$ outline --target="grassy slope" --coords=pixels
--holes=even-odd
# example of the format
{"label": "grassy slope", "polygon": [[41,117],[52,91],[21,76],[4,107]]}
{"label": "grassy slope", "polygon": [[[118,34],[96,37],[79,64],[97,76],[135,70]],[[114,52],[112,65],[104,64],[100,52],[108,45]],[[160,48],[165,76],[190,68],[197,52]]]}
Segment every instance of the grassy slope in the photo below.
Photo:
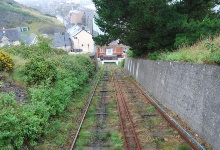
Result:
{"label": "grassy slope", "polygon": [[[54,30],[63,31],[65,30],[64,26],[55,18],[43,15],[39,12],[37,11],[24,6],[17,3],[12,0],[11,0],[8,2],[0,1],[0,18],[1,22],[0,24],[0,28],[5,27],[9,28],[13,28],[19,26],[28,26],[30,29],[29,33],[33,32],[34,33],[38,34],[43,33],[52,33]],[[43,31],[42,29],[43,27]]]}
{"label": "grassy slope", "polygon": [[[49,126],[43,125],[41,126],[46,127],[45,132],[40,138],[38,137],[39,141],[37,140],[35,141],[40,142],[34,148],[38,150],[47,149],[69,149],[68,141],[69,143],[72,139],[72,133],[76,132],[78,126],[77,122],[73,122],[73,120],[80,116],[80,111],[84,108],[84,104],[87,99],[89,93],[90,93],[92,85],[87,83],[81,84],[86,81],[81,81],[80,87],[84,85],[83,90],[77,90],[73,92],[70,100],[67,107],[63,112],[56,116],[51,116],[52,119],[46,121],[50,124]],[[22,47],[6,47],[0,48],[0,50],[8,53],[14,61],[15,66],[13,72],[11,73],[0,72],[9,81],[14,81],[17,85],[21,85],[25,87],[24,77],[23,72],[25,63],[30,60],[32,55],[41,55],[37,51],[38,49],[34,46],[30,47],[26,47],[25,49]],[[75,67],[78,62],[75,57],[82,57],[80,58],[89,57],[84,55],[72,56],[68,55],[62,50],[58,50],[52,49],[51,51],[45,54],[44,53],[44,57],[53,62],[58,62],[57,69],[60,73],[58,76],[60,77],[59,81],[59,85],[62,82],[66,82],[67,78],[69,78],[77,81],[79,77],[75,75],[74,79],[69,75],[61,77],[59,76],[62,74],[69,73],[70,70],[75,71],[69,67],[74,61]],[[37,90],[37,86],[35,86],[28,90],[29,95],[32,90]],[[62,100],[68,98],[62,91],[63,96]],[[27,105],[31,105],[31,102],[23,105],[20,107]],[[76,86],[73,88],[78,87],[78,83],[72,85]],[[0,143],[0,149],[3,148],[1,142]],[[65,89],[65,85],[61,87]],[[28,97],[29,101],[32,98]],[[55,89],[56,86],[51,88]],[[57,99],[54,96],[53,99]],[[71,81],[68,79],[69,83]],[[35,133],[30,133],[31,135]],[[86,73],[83,74],[86,76]],[[28,125],[32,123],[28,123]],[[83,70],[83,68],[80,69]],[[62,94],[57,94],[60,95]],[[46,99],[49,97],[45,98]],[[0,116],[1,118],[1,113]],[[19,114],[18,117],[19,119]]]}
{"label": "grassy slope", "polygon": [[158,52],[150,53],[148,56],[149,59],[156,60],[168,60],[175,61],[192,62],[196,63],[215,64],[220,64],[220,36],[215,37],[217,38],[212,39],[206,38],[208,39],[202,40],[200,41],[191,46],[184,46],[177,50],[172,52]]}

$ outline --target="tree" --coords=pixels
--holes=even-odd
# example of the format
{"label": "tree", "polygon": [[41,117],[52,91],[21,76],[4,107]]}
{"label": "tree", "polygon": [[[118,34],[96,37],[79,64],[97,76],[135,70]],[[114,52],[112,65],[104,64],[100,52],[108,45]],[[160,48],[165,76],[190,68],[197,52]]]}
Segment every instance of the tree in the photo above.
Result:
{"label": "tree", "polygon": [[181,0],[181,1],[176,3],[177,8],[179,13],[187,15],[188,21],[193,20],[198,20],[202,21],[206,16],[207,15],[212,13],[211,8],[213,8],[215,4],[216,3],[212,0]]}
{"label": "tree", "polygon": [[[162,32],[160,31],[167,26],[167,23],[163,21],[163,23],[159,22],[164,18],[161,18],[161,14],[167,11],[171,14],[172,10],[172,5],[168,5],[168,2],[165,0],[120,0],[122,1],[114,0],[111,1],[107,0],[93,0],[96,6],[99,17],[95,19],[100,28],[105,34],[94,38],[95,42],[102,45],[106,44],[116,39],[120,39],[122,43],[130,46],[134,50],[138,50],[138,53],[148,52],[158,48],[163,47],[160,42],[156,41],[159,36],[154,33],[158,32]],[[165,41],[162,45],[170,45],[170,42]],[[169,20],[171,20],[169,15],[163,16]],[[169,35],[166,30],[162,30],[165,31],[163,36]],[[169,29],[172,30],[173,26]],[[173,41],[174,39],[170,40]]]}
{"label": "tree", "polygon": [[162,49],[172,48],[176,40],[176,35],[180,35],[185,32],[185,28],[184,23],[192,21],[190,20],[202,21],[208,13],[212,14],[210,9],[213,5],[213,0],[183,0],[179,2],[171,2],[171,0],[119,0],[93,0],[94,3],[97,9],[98,16],[100,16],[95,20],[100,28],[105,34],[94,38],[96,44],[103,45],[107,44],[113,40],[119,39],[121,43],[130,46],[133,51],[138,54],[146,53],[151,52]]}

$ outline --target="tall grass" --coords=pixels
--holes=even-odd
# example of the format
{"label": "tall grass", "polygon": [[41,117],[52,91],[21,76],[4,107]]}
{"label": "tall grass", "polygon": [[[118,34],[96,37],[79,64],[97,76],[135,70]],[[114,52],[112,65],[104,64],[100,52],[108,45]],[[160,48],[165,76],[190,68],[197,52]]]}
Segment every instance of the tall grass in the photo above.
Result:
{"label": "tall grass", "polygon": [[220,64],[220,36],[218,36],[213,39],[212,38],[208,38],[203,40],[198,41],[198,42],[191,46],[184,45],[177,50],[173,51],[168,51],[162,52],[164,51],[159,51],[151,53],[148,54],[148,58],[152,60],[168,60],[173,61],[192,62],[196,63],[215,64]]}

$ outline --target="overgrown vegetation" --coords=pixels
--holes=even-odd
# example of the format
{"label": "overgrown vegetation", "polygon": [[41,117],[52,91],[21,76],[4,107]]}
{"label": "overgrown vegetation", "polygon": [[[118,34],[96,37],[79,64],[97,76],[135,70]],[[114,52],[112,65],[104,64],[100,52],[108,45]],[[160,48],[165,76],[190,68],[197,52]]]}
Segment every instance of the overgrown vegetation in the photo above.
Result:
{"label": "overgrown vegetation", "polygon": [[149,53],[147,57],[148,58],[152,60],[169,60],[174,61],[193,62],[199,63],[214,64],[220,64],[220,37],[217,37],[212,40],[211,38],[209,39],[203,40],[191,46],[184,46],[176,51],[172,52],[157,52]]}
{"label": "overgrown vegetation", "polygon": [[[101,109],[99,107],[100,102],[104,99],[100,99],[100,95],[93,97],[93,98],[87,114],[86,115],[86,119],[85,119],[80,132],[79,137],[77,141],[75,149],[78,150],[82,150],[86,148],[84,147],[93,147],[95,143],[99,140],[102,142],[101,145],[104,148],[110,148],[110,150],[120,150],[124,149],[122,132],[121,134],[120,130],[120,119],[118,115],[116,104],[116,100],[111,97],[113,96],[109,96],[110,98],[105,101],[107,109],[108,114],[105,119],[106,123],[100,123],[99,117],[96,117],[97,109]],[[102,126],[100,127],[105,129],[105,130],[101,132],[96,133],[97,127],[98,126]],[[99,87],[103,86],[103,82],[101,79],[99,82]],[[104,71],[102,66],[101,69],[100,73]],[[109,89],[108,85],[106,88]]]}
{"label": "overgrown vegetation", "polygon": [[51,49],[48,45],[42,44],[41,40],[39,45],[30,47],[23,47],[25,46],[3,48],[2,51],[7,52],[14,61],[14,69],[11,73],[13,79],[18,79],[16,82],[21,84],[26,87],[28,94],[28,103],[20,103],[14,100],[14,93],[0,93],[0,134],[0,149],[20,149],[18,148],[28,149],[37,145],[40,138],[47,133],[52,121],[58,116],[60,116],[71,102],[71,100],[75,101],[76,106],[80,101],[74,100],[76,93],[82,90],[87,83],[90,77],[92,77],[94,73],[94,66],[89,57],[85,56],[69,56],[63,50]]}
{"label": "overgrown vegetation", "polygon": [[126,59],[122,59],[122,60],[123,61],[119,62],[119,66],[122,68],[124,68],[125,60]]}

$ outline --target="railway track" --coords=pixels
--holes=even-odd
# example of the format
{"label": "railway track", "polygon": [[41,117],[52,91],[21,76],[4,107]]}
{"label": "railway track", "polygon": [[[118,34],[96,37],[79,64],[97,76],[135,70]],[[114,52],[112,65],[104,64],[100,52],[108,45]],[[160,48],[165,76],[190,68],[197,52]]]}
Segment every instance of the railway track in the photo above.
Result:
{"label": "railway track", "polygon": [[80,121],[77,122],[79,122],[79,126],[77,131],[74,135],[74,138],[72,143],[70,147],[70,150],[73,150],[75,145],[81,129],[82,127],[82,125],[84,121],[90,105],[96,90],[100,79],[102,77],[100,76],[96,82],[92,92],[91,93],[91,94],[88,99],[86,105],[85,103],[85,108],[83,112],[82,117]]}
{"label": "railway track", "polygon": [[141,146],[140,146],[139,142],[134,126],[133,122],[130,115],[124,99],[125,99],[121,89],[122,89],[118,79],[117,79],[116,75],[113,75],[112,79],[113,83],[114,91],[115,89],[115,95],[117,103],[118,113],[120,117],[121,123],[121,127],[123,134],[124,141],[124,145],[126,150],[141,150]]}
{"label": "railway track", "polygon": [[[97,112],[95,115],[97,116],[98,122],[96,130],[97,135],[104,131],[106,132],[101,124],[106,123],[105,116],[108,115],[106,101],[108,93],[114,94],[117,104],[118,114],[120,118],[121,131],[123,136],[124,144],[124,149],[129,150],[154,149],[162,149],[166,146],[166,149],[176,149],[175,147],[179,145],[185,145],[190,148],[196,150],[207,150],[198,142],[187,132],[171,117],[164,111],[160,105],[159,105],[146,94],[141,87],[136,84],[126,73],[119,69],[115,69],[115,67],[110,66],[108,70],[105,69],[104,73],[100,76],[89,98],[81,121],[77,132],[71,145],[70,150],[74,149],[76,142],[87,112],[90,105],[95,94],[100,96],[101,100],[97,106],[99,107]],[[102,149],[103,140],[96,136],[95,135],[95,140],[91,146],[95,149]],[[103,83],[99,88],[99,83],[101,80]],[[110,89],[105,88],[110,84]]]}

